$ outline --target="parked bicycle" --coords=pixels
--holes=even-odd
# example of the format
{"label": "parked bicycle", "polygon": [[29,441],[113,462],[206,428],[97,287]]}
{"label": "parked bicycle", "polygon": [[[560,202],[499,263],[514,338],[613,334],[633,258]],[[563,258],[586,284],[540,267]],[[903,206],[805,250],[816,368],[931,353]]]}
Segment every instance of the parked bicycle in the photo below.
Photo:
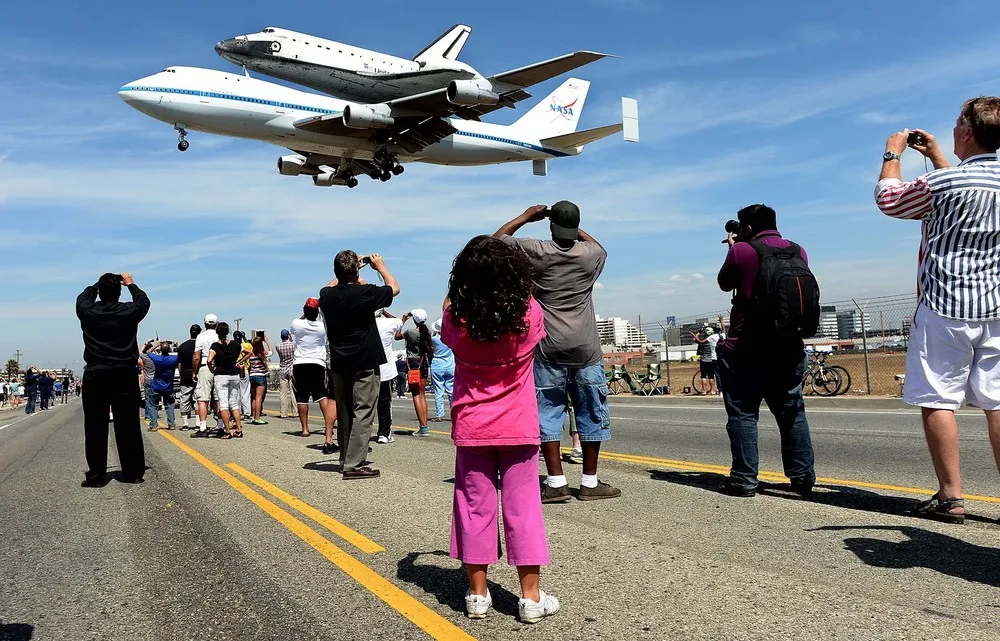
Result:
{"label": "parked bicycle", "polygon": [[809,363],[803,378],[803,392],[807,394],[811,392],[824,397],[834,396],[843,394],[850,390],[852,380],[849,370],[838,365],[831,366],[826,364],[827,352],[814,352],[809,354]]}

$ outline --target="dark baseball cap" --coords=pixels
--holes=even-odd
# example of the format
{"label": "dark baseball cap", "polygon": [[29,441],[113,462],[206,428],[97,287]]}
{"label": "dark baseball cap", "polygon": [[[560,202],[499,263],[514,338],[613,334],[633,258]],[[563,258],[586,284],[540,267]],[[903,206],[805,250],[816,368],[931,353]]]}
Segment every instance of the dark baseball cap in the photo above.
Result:
{"label": "dark baseball cap", "polygon": [[553,239],[562,240],[578,240],[579,235],[580,213],[578,206],[571,202],[563,200],[554,204],[549,208],[548,217],[550,221],[550,227]]}

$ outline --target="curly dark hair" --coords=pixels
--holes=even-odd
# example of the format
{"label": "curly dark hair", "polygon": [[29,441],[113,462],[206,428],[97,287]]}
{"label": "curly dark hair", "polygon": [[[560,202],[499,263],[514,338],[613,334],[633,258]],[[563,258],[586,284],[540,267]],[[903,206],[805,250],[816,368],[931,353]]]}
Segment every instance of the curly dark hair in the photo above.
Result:
{"label": "curly dark hair", "polygon": [[529,329],[525,318],[532,293],[531,266],[524,253],[491,236],[477,236],[470,241],[455,259],[450,277],[448,295],[451,303],[450,312],[455,324],[464,324],[471,338],[478,341],[496,342],[505,334],[523,334]]}

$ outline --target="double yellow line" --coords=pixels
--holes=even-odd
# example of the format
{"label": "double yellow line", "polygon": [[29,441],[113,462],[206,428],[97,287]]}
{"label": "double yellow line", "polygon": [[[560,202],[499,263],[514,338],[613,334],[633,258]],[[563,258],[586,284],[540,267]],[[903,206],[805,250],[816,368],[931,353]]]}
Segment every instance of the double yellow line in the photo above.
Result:
{"label": "double yellow line", "polygon": [[[314,529],[168,432],[160,431],[159,433],[301,539],[364,587],[434,639],[444,641],[476,641],[472,637],[324,537]],[[293,508],[315,521],[366,553],[382,552],[384,548],[336,520],[235,464],[228,464],[227,467]]]}

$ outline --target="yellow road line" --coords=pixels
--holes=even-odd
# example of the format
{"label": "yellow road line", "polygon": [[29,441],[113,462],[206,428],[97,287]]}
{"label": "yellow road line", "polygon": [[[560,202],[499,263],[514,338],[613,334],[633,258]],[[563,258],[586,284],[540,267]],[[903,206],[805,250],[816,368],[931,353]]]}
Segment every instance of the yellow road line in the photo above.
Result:
{"label": "yellow road line", "polygon": [[[689,461],[667,459],[638,455],[615,453],[602,450],[600,456],[604,459],[642,465],[649,465],[685,471],[707,472],[728,475],[731,469],[727,466]],[[828,477],[817,477],[817,483],[839,486],[881,490],[930,496],[936,494],[935,490],[836,478]],[[760,480],[780,483],[789,481],[781,472],[760,471],[759,476]],[[1000,504],[1000,497],[965,494],[963,499]],[[431,430],[431,433],[450,437],[450,432]],[[394,429],[414,430],[409,426],[393,426]],[[562,448],[563,453],[570,453],[572,448]]]}
{"label": "yellow road line", "polygon": [[445,641],[477,641],[468,634],[332,543],[310,527],[171,434],[162,431],[158,432],[241,494],[316,550],[331,562],[434,639]]}
{"label": "yellow road line", "polygon": [[342,539],[353,545],[363,552],[371,554],[385,551],[385,548],[340,522],[294,496],[234,463],[230,463],[225,466],[230,469],[281,501],[323,526]]}

